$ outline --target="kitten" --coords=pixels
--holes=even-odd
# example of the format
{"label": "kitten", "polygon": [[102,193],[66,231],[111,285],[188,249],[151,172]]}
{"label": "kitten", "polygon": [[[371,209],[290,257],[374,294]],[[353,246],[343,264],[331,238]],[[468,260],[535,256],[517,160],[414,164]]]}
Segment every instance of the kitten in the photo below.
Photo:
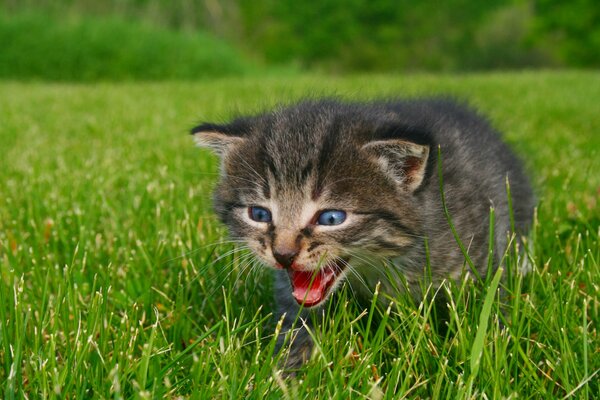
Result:
{"label": "kitten", "polygon": [[[331,100],[308,101],[262,114],[238,118],[227,124],[205,123],[191,130],[198,144],[213,149],[221,158],[221,178],[214,195],[215,212],[234,237],[244,239],[260,260],[276,271],[275,294],[278,318],[285,314],[283,332],[290,330],[300,311],[302,320],[291,346],[286,367],[300,366],[310,354],[312,342],[305,328],[314,324],[307,310],[322,305],[344,281],[348,281],[359,298],[369,299],[379,281],[388,294],[397,295],[398,284],[385,268],[402,275],[409,288],[417,285],[429,273],[436,284],[447,278],[455,279],[460,276],[465,259],[452,233],[443,210],[437,168],[439,146],[442,155],[444,191],[448,208],[459,237],[480,275],[484,276],[487,268],[490,206],[495,209],[493,255],[496,267],[506,247],[510,222],[505,179],[510,180],[515,227],[523,235],[532,217],[534,201],[532,191],[519,161],[484,119],[472,111],[449,100],[425,99],[360,103]],[[431,272],[426,272],[428,259]],[[418,290],[410,290],[416,298]]]}

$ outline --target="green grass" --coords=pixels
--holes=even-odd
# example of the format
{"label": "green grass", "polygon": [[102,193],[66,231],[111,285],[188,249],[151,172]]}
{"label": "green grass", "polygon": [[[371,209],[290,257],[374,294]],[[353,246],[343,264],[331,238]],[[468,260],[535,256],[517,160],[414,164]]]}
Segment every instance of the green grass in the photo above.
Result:
{"label": "green grass", "polygon": [[[186,396],[197,398],[482,398],[588,398],[599,392],[600,362],[599,314],[600,136],[600,74],[595,72],[530,73],[452,76],[373,76],[228,79],[201,83],[107,84],[79,85],[0,82],[0,383],[5,397],[110,398],[152,398]],[[328,323],[315,329],[316,350],[308,365],[293,379],[284,380],[277,371],[270,317],[270,280],[267,272],[247,269],[243,254],[229,253],[224,231],[210,211],[210,193],[218,171],[215,157],[194,147],[186,130],[199,120],[225,120],[234,112],[250,112],[305,96],[335,93],[349,99],[396,95],[451,94],[468,100],[488,115],[525,161],[538,190],[540,204],[531,237],[534,271],[525,277],[514,273],[500,284],[507,296],[493,289],[498,282],[488,276],[488,289],[463,282],[441,289],[451,292],[448,335],[439,335],[432,323],[431,291],[423,304],[415,304],[408,298],[397,298],[388,309],[359,310],[346,289],[341,298],[349,301],[328,309]],[[514,269],[515,256],[508,254],[506,269]]]}
{"label": "green grass", "polygon": [[252,73],[257,69],[231,46],[205,32],[176,31],[137,22],[126,21],[121,17],[83,17],[70,14],[60,17],[38,13],[27,13],[5,14],[0,11],[0,79],[69,81],[124,80],[189,79],[220,77]]}

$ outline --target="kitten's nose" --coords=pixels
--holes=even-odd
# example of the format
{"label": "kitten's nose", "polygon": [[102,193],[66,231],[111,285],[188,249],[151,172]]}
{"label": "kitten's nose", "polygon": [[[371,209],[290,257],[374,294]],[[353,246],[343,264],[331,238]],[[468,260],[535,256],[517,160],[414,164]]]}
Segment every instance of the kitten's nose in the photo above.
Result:
{"label": "kitten's nose", "polygon": [[287,269],[291,267],[297,255],[298,255],[298,251],[286,249],[286,250],[280,252],[275,250],[273,251],[273,255],[277,262],[282,266]]}

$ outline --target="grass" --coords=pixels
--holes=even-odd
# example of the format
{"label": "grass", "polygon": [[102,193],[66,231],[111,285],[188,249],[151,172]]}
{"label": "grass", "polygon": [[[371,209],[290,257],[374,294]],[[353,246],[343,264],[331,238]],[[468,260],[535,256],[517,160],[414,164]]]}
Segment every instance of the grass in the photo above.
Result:
{"label": "grass", "polygon": [[[196,83],[135,83],[86,85],[0,82],[0,360],[0,380],[4,397],[135,398],[185,397],[200,398],[443,398],[589,398],[600,391],[599,286],[600,122],[597,105],[600,98],[600,74],[593,72],[535,72],[460,76],[371,76],[226,79]],[[347,98],[449,94],[468,100],[487,114],[525,161],[538,189],[540,203],[531,237],[532,274],[514,274],[515,256],[508,253],[506,268],[513,271],[509,279],[497,282],[491,273],[485,286],[462,281],[440,289],[450,293],[448,334],[437,333],[431,290],[420,305],[401,297],[385,310],[375,306],[363,311],[351,301],[350,291],[343,290],[341,303],[326,308],[328,323],[315,329],[316,351],[295,379],[283,379],[278,371],[274,348],[269,273],[247,269],[244,254],[234,252],[210,210],[210,193],[218,171],[215,157],[193,147],[186,130],[199,120],[225,120],[234,112],[250,112],[305,96],[334,93]],[[505,297],[494,288],[503,286]]]}
{"label": "grass", "polygon": [[32,12],[5,14],[0,10],[0,78],[25,80],[82,81],[110,80],[115,81],[131,80],[184,79],[211,78],[252,73],[257,69],[236,50],[222,41],[205,32],[176,31],[137,22],[128,21],[118,17],[83,17],[70,14],[60,17]]}

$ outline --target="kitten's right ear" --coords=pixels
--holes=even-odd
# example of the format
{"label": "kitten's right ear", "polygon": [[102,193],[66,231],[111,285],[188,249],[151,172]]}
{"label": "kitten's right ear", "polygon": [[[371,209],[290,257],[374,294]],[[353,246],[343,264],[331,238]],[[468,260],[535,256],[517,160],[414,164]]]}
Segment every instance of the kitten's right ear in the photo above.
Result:
{"label": "kitten's right ear", "polygon": [[393,140],[377,140],[366,144],[361,148],[368,153],[380,166],[389,177],[413,193],[423,182],[425,175],[425,171],[429,154],[429,146],[398,139]]}
{"label": "kitten's right ear", "polygon": [[234,146],[241,143],[245,140],[240,133],[236,131],[229,125],[222,125],[210,123],[204,123],[192,129],[190,133],[194,136],[194,140],[198,146],[209,148],[217,154],[222,157]]}

